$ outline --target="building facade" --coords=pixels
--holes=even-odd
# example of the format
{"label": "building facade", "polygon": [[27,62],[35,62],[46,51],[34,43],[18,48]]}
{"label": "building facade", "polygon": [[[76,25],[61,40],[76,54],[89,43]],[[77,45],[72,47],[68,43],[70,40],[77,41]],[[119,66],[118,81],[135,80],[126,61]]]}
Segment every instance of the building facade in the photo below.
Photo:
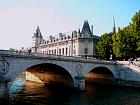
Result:
{"label": "building facade", "polygon": [[84,21],[84,23],[82,29],[83,30],[74,31],[67,33],[58,33],[60,34],[56,37],[52,36],[49,37],[49,40],[47,40],[43,39],[41,32],[38,26],[37,29],[32,38],[32,52],[35,52],[49,54],[59,55],[68,56],[78,56],[91,57],[96,56],[96,51],[95,47],[97,43],[100,38],[99,36],[93,35],[93,26],[90,28],[88,21]]}

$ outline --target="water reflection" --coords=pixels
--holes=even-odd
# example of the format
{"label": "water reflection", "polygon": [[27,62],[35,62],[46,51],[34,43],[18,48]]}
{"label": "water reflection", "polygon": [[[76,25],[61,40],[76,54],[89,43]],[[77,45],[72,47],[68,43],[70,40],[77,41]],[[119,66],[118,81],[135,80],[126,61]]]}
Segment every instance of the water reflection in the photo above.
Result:
{"label": "water reflection", "polygon": [[75,92],[68,90],[64,91],[63,89],[55,88],[54,90],[49,88],[48,88],[42,84],[40,84],[33,82],[26,82],[19,79],[12,85],[10,92],[10,96],[9,101],[10,99],[10,105],[18,105],[16,104],[23,105],[65,105],[140,105],[140,90],[135,88],[131,88],[113,87],[105,85],[86,85],[86,91],[84,92]]}

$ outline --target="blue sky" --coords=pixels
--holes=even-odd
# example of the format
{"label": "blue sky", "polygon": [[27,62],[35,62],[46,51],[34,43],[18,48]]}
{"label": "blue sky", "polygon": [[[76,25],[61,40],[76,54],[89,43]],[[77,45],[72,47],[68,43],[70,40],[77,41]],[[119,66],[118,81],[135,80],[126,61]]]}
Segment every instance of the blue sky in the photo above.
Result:
{"label": "blue sky", "polygon": [[64,33],[65,32],[69,32],[69,31],[81,29],[83,24],[84,20],[88,20],[90,25],[93,25],[94,29],[94,34],[98,35],[99,36],[106,32],[108,32],[112,31],[113,21],[113,16],[115,17],[116,23],[116,27],[124,27],[129,24],[133,15],[139,10],[140,10],[140,0],[0,0],[0,49],[4,49],[15,48],[19,49],[23,46],[24,47],[30,47],[32,44],[32,39],[33,33],[34,33],[37,26],[39,26],[41,30],[43,37],[46,38],[50,35],[56,35],[60,32]]}

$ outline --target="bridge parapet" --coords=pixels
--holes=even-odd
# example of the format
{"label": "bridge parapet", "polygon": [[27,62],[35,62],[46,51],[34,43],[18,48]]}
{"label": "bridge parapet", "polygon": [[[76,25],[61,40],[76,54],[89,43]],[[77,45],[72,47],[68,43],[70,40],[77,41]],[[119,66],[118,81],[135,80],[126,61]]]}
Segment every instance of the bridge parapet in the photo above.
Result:
{"label": "bridge parapet", "polygon": [[42,53],[28,52],[18,51],[4,50],[0,50],[0,56],[7,57],[5,56],[10,57],[25,58],[41,59],[45,59],[56,60],[71,61],[76,62],[92,63],[105,64],[113,64],[113,65],[117,63],[114,61],[101,60],[89,58],[80,57],[68,56],[58,55],[48,54]]}

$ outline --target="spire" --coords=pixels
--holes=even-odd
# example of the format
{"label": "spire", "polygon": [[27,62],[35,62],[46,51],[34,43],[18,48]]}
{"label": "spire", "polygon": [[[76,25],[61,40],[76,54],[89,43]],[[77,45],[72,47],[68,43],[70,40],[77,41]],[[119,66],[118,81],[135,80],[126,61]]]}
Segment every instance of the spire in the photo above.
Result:
{"label": "spire", "polygon": [[113,28],[113,33],[116,33],[115,21],[114,15],[113,17],[113,25],[114,23]]}

